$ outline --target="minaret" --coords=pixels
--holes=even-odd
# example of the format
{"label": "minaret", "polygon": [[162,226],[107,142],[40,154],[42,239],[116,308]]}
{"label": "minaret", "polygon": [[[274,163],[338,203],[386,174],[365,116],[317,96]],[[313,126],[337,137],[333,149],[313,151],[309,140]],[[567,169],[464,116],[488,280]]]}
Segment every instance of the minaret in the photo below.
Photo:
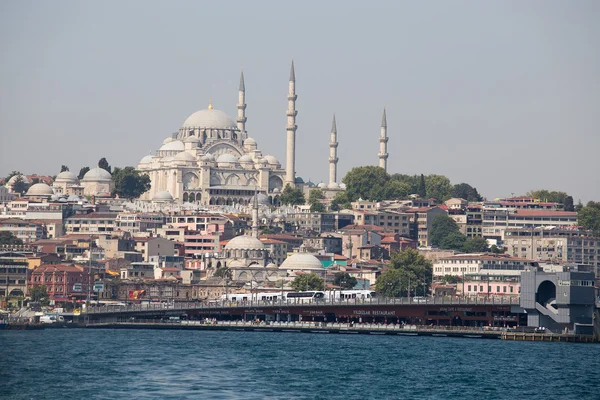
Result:
{"label": "minaret", "polygon": [[286,160],[286,166],[285,185],[290,185],[293,189],[295,186],[295,135],[297,127],[296,123],[296,119],[297,112],[295,108],[295,102],[297,98],[295,91],[295,78],[294,63],[292,58],[289,82],[288,95],[287,125],[286,129],[287,133]]}
{"label": "minaret", "polygon": [[380,151],[378,155],[379,159],[379,166],[387,172],[387,158],[388,160],[387,145],[388,140],[387,133],[387,128],[386,111],[384,107],[381,128],[381,132],[379,141],[380,143]]}
{"label": "minaret", "polygon": [[247,138],[247,134],[245,124],[247,120],[245,113],[246,106],[245,99],[245,87],[243,69],[240,76],[239,92],[237,109],[238,107],[237,126],[240,133],[240,143]]}
{"label": "minaret", "polygon": [[329,186],[337,181],[337,162],[338,164],[337,149],[338,145],[337,138],[337,132],[335,115],[334,114],[331,131],[331,135],[329,147],[330,147],[329,166]]}
{"label": "minaret", "polygon": [[252,236],[256,238],[258,238],[259,237],[258,232],[259,225],[258,220],[258,193],[255,187],[255,194],[253,199],[252,216]]}

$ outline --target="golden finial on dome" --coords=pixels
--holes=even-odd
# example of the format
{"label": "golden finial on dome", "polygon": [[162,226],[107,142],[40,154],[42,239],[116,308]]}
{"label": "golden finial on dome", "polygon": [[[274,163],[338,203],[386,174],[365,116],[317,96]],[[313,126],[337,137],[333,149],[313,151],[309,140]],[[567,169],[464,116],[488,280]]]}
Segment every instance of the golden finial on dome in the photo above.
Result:
{"label": "golden finial on dome", "polygon": [[213,99],[210,99],[208,109],[211,110],[213,109],[212,100]]}

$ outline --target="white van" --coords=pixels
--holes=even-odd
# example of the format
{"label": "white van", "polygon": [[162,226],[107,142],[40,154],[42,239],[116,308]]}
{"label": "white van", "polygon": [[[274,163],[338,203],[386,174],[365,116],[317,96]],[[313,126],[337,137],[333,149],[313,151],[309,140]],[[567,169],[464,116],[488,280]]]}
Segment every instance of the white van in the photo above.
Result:
{"label": "white van", "polygon": [[40,321],[41,323],[50,324],[58,322],[64,322],[64,318],[62,316],[50,315],[44,315],[40,317]]}

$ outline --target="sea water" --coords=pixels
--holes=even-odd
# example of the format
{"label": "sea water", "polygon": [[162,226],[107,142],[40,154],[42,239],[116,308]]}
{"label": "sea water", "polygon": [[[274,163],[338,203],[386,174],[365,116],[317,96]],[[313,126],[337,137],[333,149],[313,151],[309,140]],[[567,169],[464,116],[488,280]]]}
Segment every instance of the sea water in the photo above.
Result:
{"label": "sea water", "polygon": [[0,331],[0,398],[7,399],[377,399],[600,399],[600,345],[568,343],[518,342],[495,340],[434,337],[217,331],[48,329],[40,331]]}

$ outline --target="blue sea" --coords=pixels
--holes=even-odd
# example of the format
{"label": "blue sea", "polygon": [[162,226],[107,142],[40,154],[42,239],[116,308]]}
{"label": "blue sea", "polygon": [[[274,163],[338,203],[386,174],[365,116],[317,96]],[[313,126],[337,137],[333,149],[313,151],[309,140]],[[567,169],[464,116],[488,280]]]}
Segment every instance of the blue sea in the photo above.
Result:
{"label": "blue sea", "polygon": [[40,331],[0,331],[0,399],[331,399],[600,399],[600,345],[567,343],[511,342],[498,340],[450,338],[290,333],[205,331],[48,329]]}

